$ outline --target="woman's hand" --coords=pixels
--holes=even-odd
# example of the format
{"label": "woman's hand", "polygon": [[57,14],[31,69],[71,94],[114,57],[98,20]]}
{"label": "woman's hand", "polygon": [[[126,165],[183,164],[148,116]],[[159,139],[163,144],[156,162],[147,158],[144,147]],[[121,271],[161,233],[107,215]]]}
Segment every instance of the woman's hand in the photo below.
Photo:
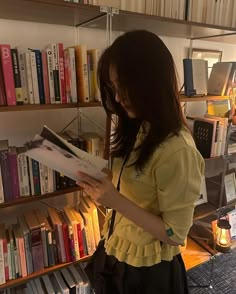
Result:
{"label": "woman's hand", "polygon": [[79,171],[78,174],[80,180],[76,182],[77,184],[78,185],[85,189],[84,190],[92,199],[101,204],[108,207],[113,208],[115,200],[119,193],[118,192],[114,186],[111,180],[112,179],[112,175],[110,170],[104,169],[106,170],[102,170],[108,175],[103,178],[98,180],[92,177],[85,173]]}

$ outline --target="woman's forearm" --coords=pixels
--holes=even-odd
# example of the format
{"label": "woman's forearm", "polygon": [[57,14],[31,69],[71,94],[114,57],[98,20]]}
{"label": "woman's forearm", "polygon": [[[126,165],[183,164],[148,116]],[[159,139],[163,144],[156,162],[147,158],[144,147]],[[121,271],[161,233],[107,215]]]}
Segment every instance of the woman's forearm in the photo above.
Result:
{"label": "woman's forearm", "polygon": [[159,216],[156,216],[135,204],[118,192],[117,191],[114,193],[118,193],[115,197],[116,201],[113,201],[113,208],[134,223],[148,232],[156,238],[156,239],[173,246],[177,246],[180,245],[170,239],[167,234],[166,229],[164,225],[163,219]]}

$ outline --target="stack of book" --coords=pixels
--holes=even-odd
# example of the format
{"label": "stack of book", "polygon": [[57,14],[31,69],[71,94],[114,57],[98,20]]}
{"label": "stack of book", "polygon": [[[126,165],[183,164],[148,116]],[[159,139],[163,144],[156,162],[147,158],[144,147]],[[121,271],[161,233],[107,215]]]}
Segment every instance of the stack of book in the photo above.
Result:
{"label": "stack of book", "polygon": [[65,207],[60,211],[52,207],[48,207],[46,216],[40,209],[35,209],[18,216],[18,220],[16,224],[0,224],[0,256],[5,257],[0,260],[0,284],[3,284],[9,280],[15,279],[21,277],[25,277],[30,274],[58,264],[78,261],[92,254],[95,250],[100,240],[100,229],[98,211],[96,205],[87,197],[83,197],[77,210],[71,207]]}
{"label": "stack of book", "polygon": [[0,105],[33,104],[44,104],[88,102],[100,101],[100,95],[97,84],[97,64],[100,53],[100,49],[87,49],[87,45],[84,44],[70,47],[64,49],[63,43],[52,43],[47,46],[45,50],[33,49],[26,51],[19,48],[13,48],[8,44],[0,44]]}
{"label": "stack of book", "polygon": [[81,266],[77,265],[78,266],[70,265],[70,266],[59,271],[56,271],[52,273],[29,281],[25,284],[15,288],[7,289],[3,291],[0,291],[0,294],[24,294],[22,293],[29,294],[41,294],[45,293],[52,294],[58,293],[67,294],[72,293],[77,294],[75,293],[91,294],[91,289],[87,277],[84,272]]}
{"label": "stack of book", "polygon": [[[26,155],[24,147],[9,146],[8,140],[0,140],[0,203],[13,201],[21,197],[26,197],[32,195],[41,195],[54,192],[54,191],[76,186],[75,181],[64,174],[59,170],[55,170],[53,165],[51,168],[39,161],[29,157]],[[74,146],[95,156],[103,157],[104,142],[100,135],[93,133],[85,133],[78,135],[71,131],[66,131],[59,136]]]}

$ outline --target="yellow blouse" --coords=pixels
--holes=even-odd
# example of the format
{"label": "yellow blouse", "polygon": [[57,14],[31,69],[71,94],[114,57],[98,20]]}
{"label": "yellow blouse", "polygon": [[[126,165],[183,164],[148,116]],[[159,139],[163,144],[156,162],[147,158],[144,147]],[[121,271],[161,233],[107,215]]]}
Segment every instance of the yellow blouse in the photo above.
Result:
{"label": "yellow blouse", "polygon": [[[142,173],[137,171],[134,166],[127,166],[132,162],[135,157],[135,152],[132,152],[128,161],[124,167],[120,183],[120,193],[141,207],[156,215],[161,215],[167,230],[171,228],[174,234],[170,238],[174,241],[183,245],[192,224],[192,219],[194,207],[194,202],[199,198],[201,181],[204,171],[204,160],[196,148],[191,135],[187,129],[183,128],[178,136],[170,137],[155,150],[148,163],[143,170]],[[109,223],[111,216],[111,211],[106,218],[102,234],[105,239],[106,254],[115,256],[118,260],[137,267],[144,266],[151,266],[158,263],[162,260],[171,260],[176,254],[180,253],[180,246],[172,246],[165,243],[161,246],[159,241],[118,212],[116,214],[114,230],[109,240],[107,240],[108,234]],[[115,159],[113,166],[113,182],[116,186],[123,160],[121,159]],[[136,144],[141,141],[143,136],[141,132],[137,137]]]}

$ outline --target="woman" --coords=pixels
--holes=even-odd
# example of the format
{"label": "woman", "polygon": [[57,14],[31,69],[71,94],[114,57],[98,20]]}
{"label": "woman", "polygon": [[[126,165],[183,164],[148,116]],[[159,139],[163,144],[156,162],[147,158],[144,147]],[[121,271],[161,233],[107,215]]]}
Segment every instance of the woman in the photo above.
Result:
{"label": "woman", "polygon": [[[116,211],[113,232],[109,235],[109,229],[111,213],[107,215],[103,231],[105,252],[108,260],[112,259],[112,265],[107,276],[103,275],[105,282],[95,285],[95,293],[105,293],[101,288],[106,287],[106,293],[136,293],[149,294],[160,293],[177,294],[188,293],[185,268],[180,253],[180,246],[184,244],[187,235],[192,222],[194,203],[199,198],[201,181],[204,171],[204,161],[196,148],[192,137],[185,123],[180,106],[174,61],[169,51],[160,38],[148,31],[132,31],[124,34],[117,38],[111,46],[105,50],[100,59],[98,67],[98,74],[102,100],[105,110],[110,117],[114,112],[119,117],[112,137],[111,148],[113,179],[108,176],[98,181],[83,173],[78,173],[81,181],[77,182],[95,201]],[[117,280],[116,275],[122,272],[123,276]]]}

